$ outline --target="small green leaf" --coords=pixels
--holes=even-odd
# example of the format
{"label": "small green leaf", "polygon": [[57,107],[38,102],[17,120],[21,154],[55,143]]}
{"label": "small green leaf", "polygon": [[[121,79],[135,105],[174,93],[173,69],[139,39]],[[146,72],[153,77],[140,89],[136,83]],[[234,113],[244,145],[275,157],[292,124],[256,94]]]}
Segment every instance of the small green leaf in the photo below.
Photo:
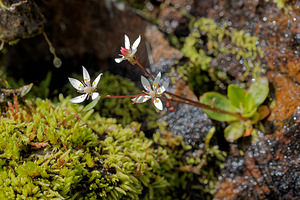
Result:
{"label": "small green leaf", "polygon": [[25,96],[31,89],[33,85],[33,83],[23,86],[20,94],[21,97]]}
{"label": "small green leaf", "polygon": [[98,96],[97,98],[92,101],[92,102],[85,106],[86,107],[82,110],[84,111],[85,111],[85,112],[90,110],[96,106],[101,97],[102,96]]}
{"label": "small green leaf", "polygon": [[257,109],[257,107],[255,107],[254,101],[252,95],[248,93],[246,93],[246,91],[238,86],[233,84],[230,84],[228,88],[228,97],[230,101],[235,107],[239,108],[240,112],[241,113],[243,117],[248,117],[246,118],[252,117],[255,113]]}
{"label": "small green leaf", "polygon": [[230,84],[228,88],[228,97],[231,103],[236,107],[242,109],[240,108],[244,107],[246,94],[246,91],[238,86],[233,84]]}
{"label": "small green leaf", "polygon": [[209,131],[205,138],[205,146],[208,150],[209,146],[210,141],[216,130],[215,126],[214,128],[213,126]]}
{"label": "small green leaf", "polygon": [[259,118],[260,116],[258,112],[254,112],[256,113],[251,117],[251,122],[252,124],[256,124],[260,119]]}
{"label": "small green leaf", "polygon": [[240,122],[235,122],[231,124],[227,127],[225,128],[224,133],[226,135],[224,135],[227,141],[232,142],[235,140],[236,140],[241,137],[242,137],[243,134],[245,129],[243,122],[239,121]]}
{"label": "small green leaf", "polygon": [[267,96],[269,92],[268,81],[268,79],[266,78],[260,77],[262,78],[258,78],[255,82],[254,81],[251,85],[249,89],[249,93],[251,94],[254,101],[254,105],[257,107],[261,104],[263,103]]}
{"label": "small green leaf", "polygon": [[255,106],[253,98],[251,94],[249,93],[248,92],[245,96],[244,103],[243,111],[242,112],[242,116],[245,117],[249,118],[253,116],[255,113],[257,109],[257,107]]}
{"label": "small green leaf", "polygon": [[[204,93],[200,98],[200,102],[207,105],[212,106],[212,107],[221,109],[225,111],[231,112],[233,113],[238,112],[238,109],[230,103],[230,102],[225,96],[220,94],[216,92],[206,92],[208,93]],[[204,112],[209,115],[212,119],[220,121],[233,121],[238,120],[238,118],[234,116],[220,113],[205,109],[203,109]]]}

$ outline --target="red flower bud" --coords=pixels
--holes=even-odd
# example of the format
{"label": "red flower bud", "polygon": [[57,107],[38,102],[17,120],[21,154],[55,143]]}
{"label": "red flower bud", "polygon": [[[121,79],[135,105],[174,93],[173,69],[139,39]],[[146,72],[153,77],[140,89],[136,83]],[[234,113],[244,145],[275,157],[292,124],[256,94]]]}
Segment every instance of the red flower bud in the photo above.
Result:
{"label": "red flower bud", "polygon": [[130,50],[129,50],[125,48],[121,47],[121,54],[125,57],[126,57],[130,55]]}

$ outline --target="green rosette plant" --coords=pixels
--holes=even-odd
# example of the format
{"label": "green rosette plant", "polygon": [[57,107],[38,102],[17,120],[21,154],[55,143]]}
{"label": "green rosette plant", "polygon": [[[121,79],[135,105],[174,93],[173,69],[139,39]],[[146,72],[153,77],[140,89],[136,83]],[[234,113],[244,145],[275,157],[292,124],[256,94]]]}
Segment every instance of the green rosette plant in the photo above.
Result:
{"label": "green rosette plant", "polygon": [[225,128],[224,132],[226,140],[231,142],[240,138],[244,136],[248,136],[252,135],[254,139],[257,137],[257,133],[256,126],[260,120],[265,118],[269,112],[267,106],[261,105],[265,100],[269,92],[269,87],[267,78],[261,77],[253,82],[248,90],[243,89],[238,86],[234,84],[229,85],[227,93],[227,97],[223,95],[216,92],[208,92],[203,94],[200,98],[201,103],[215,107],[215,108],[238,114],[239,115],[233,115],[222,113],[216,112],[211,110],[203,109],[213,120],[228,122],[230,124]]}

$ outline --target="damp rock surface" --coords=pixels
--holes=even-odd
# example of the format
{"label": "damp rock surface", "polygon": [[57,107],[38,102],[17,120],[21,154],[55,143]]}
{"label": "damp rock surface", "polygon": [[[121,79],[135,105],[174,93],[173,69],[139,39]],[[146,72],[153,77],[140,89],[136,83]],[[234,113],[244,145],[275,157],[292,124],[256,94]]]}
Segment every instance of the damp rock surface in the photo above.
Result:
{"label": "damp rock surface", "polygon": [[269,135],[260,139],[258,143],[249,146],[245,151],[243,156],[239,155],[238,148],[232,148],[234,149],[227,161],[225,165],[225,169],[219,179],[220,181],[220,185],[213,199],[297,199],[300,195],[299,177],[300,165],[300,157],[299,153],[300,147],[300,123],[299,121],[290,127],[286,127],[281,135]]}
{"label": "damp rock surface", "polygon": [[173,112],[169,112],[167,115],[159,120],[168,122],[168,129],[176,135],[183,137],[185,142],[193,147],[193,148],[198,149],[201,147],[204,142],[206,134],[207,134],[212,126],[212,122],[204,112],[199,108],[188,105],[178,105]]}
{"label": "damp rock surface", "polygon": [[46,21],[42,13],[39,8],[34,1],[30,1],[18,2],[11,3],[11,1],[3,0],[3,3],[6,9],[0,7],[0,40],[7,42],[12,41],[19,39],[33,37],[39,33],[41,33],[43,27]]}

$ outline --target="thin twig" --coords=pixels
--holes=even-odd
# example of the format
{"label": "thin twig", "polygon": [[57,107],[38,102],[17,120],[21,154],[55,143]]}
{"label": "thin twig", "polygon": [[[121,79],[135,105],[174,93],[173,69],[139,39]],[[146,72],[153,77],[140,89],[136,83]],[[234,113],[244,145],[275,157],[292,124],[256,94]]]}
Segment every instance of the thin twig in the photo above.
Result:
{"label": "thin twig", "polygon": [[3,40],[1,40],[0,48],[0,52],[4,47],[5,41]]}
{"label": "thin twig", "polygon": [[186,104],[202,108],[203,109],[209,110],[211,111],[220,113],[229,115],[239,118],[241,120],[247,120],[247,118],[242,117],[240,114],[236,113],[229,112],[221,109],[212,107],[208,105],[197,102],[195,103],[181,100],[175,99],[170,98],[172,99],[170,99],[163,97],[160,98],[163,99],[167,101],[172,101],[178,103]]}
{"label": "thin twig", "polygon": [[144,65],[142,65],[137,61],[139,60],[136,60],[136,64],[149,76],[153,81],[154,79],[154,77],[142,66]]}
{"label": "thin twig", "polygon": [[127,98],[138,97],[144,95],[146,94],[129,95],[119,96],[114,96],[108,95],[98,94],[102,97],[107,98]]}
{"label": "thin twig", "polygon": [[24,1],[20,1],[16,3],[14,3],[10,6],[12,7],[17,7],[23,4],[27,3],[27,0],[22,0]]}

